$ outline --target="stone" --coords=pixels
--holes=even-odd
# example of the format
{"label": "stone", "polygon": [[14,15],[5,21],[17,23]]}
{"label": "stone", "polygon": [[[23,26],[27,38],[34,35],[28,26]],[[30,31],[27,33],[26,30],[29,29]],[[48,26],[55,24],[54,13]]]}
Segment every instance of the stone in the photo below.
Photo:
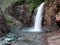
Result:
{"label": "stone", "polygon": [[60,14],[59,12],[56,16],[56,22],[59,27],[60,27]]}
{"label": "stone", "polygon": [[49,45],[60,45],[60,33],[56,33],[53,35],[48,37],[47,40],[47,41]]}
{"label": "stone", "polygon": [[57,1],[60,2],[60,0]]}
{"label": "stone", "polygon": [[56,15],[56,21],[59,21],[60,19],[60,14]]}

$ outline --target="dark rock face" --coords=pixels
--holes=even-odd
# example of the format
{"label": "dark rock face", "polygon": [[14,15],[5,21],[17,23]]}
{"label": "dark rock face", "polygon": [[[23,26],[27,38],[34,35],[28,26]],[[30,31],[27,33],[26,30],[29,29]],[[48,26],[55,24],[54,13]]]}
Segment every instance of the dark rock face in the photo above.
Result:
{"label": "dark rock face", "polygon": [[9,32],[9,27],[8,29],[7,23],[3,14],[1,8],[0,9],[0,37]]}
{"label": "dark rock face", "polygon": [[24,4],[20,5],[14,4],[16,5],[12,6],[11,11],[9,11],[10,15],[16,19],[18,21],[19,21],[22,27],[29,27],[33,25],[33,14],[31,14],[31,12],[29,10],[29,4]]}

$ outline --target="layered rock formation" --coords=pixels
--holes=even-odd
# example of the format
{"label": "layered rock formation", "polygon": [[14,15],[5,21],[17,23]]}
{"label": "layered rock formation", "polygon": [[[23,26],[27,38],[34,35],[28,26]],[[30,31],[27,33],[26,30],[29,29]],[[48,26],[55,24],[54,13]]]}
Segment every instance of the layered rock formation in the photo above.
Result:
{"label": "layered rock formation", "polygon": [[0,7],[0,37],[1,37],[9,32],[9,28],[6,21],[2,11]]}
{"label": "layered rock formation", "polygon": [[58,11],[60,8],[58,6],[58,1],[56,0],[49,0],[49,2],[45,4],[45,9],[43,22],[43,26],[49,29],[46,30],[53,31],[57,30],[56,17],[56,16],[59,11]]}

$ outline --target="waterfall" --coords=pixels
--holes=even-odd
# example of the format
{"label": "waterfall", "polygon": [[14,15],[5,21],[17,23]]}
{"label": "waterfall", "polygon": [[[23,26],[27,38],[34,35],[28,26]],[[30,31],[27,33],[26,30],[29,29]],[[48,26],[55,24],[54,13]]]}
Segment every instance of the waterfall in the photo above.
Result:
{"label": "waterfall", "polygon": [[42,32],[41,23],[42,25],[42,17],[44,5],[44,1],[38,8],[37,15],[36,13],[36,18],[34,28],[34,32]]}
{"label": "waterfall", "polygon": [[38,10],[36,16],[34,27],[35,28],[30,28],[27,30],[22,30],[25,32],[42,32],[42,28],[41,23],[42,25],[42,19],[44,8],[44,1],[38,8]]}

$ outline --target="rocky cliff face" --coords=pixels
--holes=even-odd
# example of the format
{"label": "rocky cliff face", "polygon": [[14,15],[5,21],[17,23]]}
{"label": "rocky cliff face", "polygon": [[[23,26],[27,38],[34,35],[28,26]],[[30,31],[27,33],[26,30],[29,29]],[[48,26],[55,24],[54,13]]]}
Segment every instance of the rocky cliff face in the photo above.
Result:
{"label": "rocky cliff face", "polygon": [[[59,0],[49,0],[47,4],[47,1],[45,4],[45,8],[44,12],[43,21],[42,26],[43,24],[43,29],[47,31],[54,31],[58,29],[59,28],[58,24],[59,26],[60,21],[57,20],[59,20],[59,16],[57,15],[60,15],[59,12],[60,14],[60,5]],[[20,22],[21,26],[27,28],[25,27],[29,27],[33,25],[33,19],[34,21],[33,17],[34,19],[34,15],[36,15],[36,14],[33,15],[29,10],[29,4],[23,3],[24,4],[19,4],[15,3],[17,4],[13,5],[11,9],[9,11],[9,8],[7,12],[10,12],[8,13],[18,21]],[[36,9],[36,12],[35,13],[38,11]]]}
{"label": "rocky cliff face", "polygon": [[57,0],[49,0],[51,1],[47,4],[46,2],[45,7],[45,9],[43,22],[43,26],[49,29],[46,30],[53,31],[54,31],[58,29],[57,26],[58,26],[56,22],[56,16],[59,12],[60,8],[59,9],[59,4]]}
{"label": "rocky cliff face", "polygon": [[1,8],[0,9],[0,37],[1,37],[7,33],[9,32],[9,26],[8,28],[7,23],[3,14]]}
{"label": "rocky cliff face", "polygon": [[13,5],[11,9],[10,9],[12,11],[9,11],[9,9],[8,10],[9,14],[13,17],[18,21],[19,21],[21,25],[19,25],[26,28],[27,27],[31,27],[33,24],[33,14],[31,14],[31,12],[29,10],[29,4],[23,3],[25,4],[20,4],[22,5],[17,4]]}

